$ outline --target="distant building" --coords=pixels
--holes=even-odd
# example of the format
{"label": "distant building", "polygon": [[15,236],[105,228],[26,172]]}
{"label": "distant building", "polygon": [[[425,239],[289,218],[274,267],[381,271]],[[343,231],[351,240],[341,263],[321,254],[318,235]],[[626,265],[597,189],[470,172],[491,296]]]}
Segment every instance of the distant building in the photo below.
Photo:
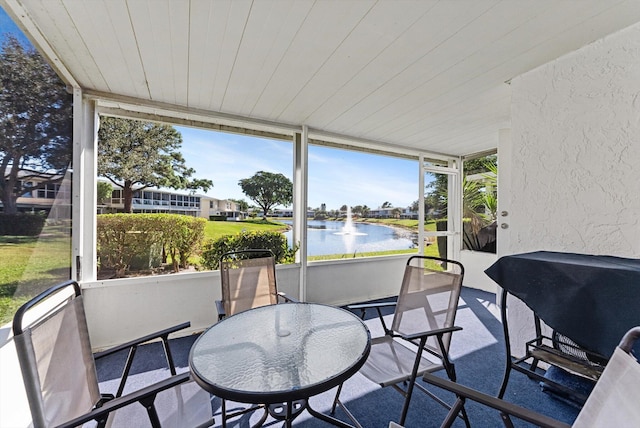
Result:
{"label": "distant building", "polygon": [[400,210],[399,218],[404,219],[418,219],[418,214],[416,211],[412,211],[410,207],[404,208],[394,207],[386,208],[382,208],[378,207],[377,209],[371,209],[369,212],[368,217],[373,218],[379,218],[383,219],[390,218],[395,218],[394,210]]}
{"label": "distant building", "polygon": [[[283,209],[278,209],[272,210],[272,215],[275,217],[286,217],[288,218],[293,217],[294,214],[293,209],[287,208]],[[308,219],[309,218],[313,218],[315,214],[313,210],[307,210],[306,214]]]}
{"label": "distant building", "polygon": [[408,208],[403,208],[401,213],[400,216],[402,219],[418,219],[418,212],[411,209],[411,207],[406,207]]}
{"label": "distant building", "polygon": [[[222,200],[203,195],[190,194],[183,192],[149,188],[142,190],[133,190],[132,209],[134,213],[169,213],[187,215],[198,217],[209,218],[215,216],[224,216],[229,220],[242,219],[246,218],[246,213],[239,211],[236,203],[230,200]],[[122,212],[124,208],[123,190],[117,187],[112,190],[111,198],[104,199],[98,206],[98,213],[111,213]]]}
{"label": "distant building", "polygon": [[391,213],[395,208],[382,208],[378,207],[378,208],[369,210],[369,214],[368,217],[373,218],[391,218],[393,217]]}
{"label": "distant building", "polygon": [[[56,182],[46,184],[40,188],[36,187],[45,181],[45,174],[40,178],[32,178],[26,179],[24,174],[19,171],[19,176],[24,177],[20,181],[20,185],[26,188],[33,187],[32,191],[28,191],[16,200],[16,205],[18,212],[28,212],[32,213],[45,212],[50,220],[63,219],[67,219],[71,218],[71,174],[69,171],[65,176],[57,175],[51,175],[47,178]],[[0,212],[3,212],[3,205],[0,200]]]}
{"label": "distant building", "polygon": [[[210,219],[211,216],[224,216],[229,220],[242,219],[246,218],[246,213],[239,211],[236,203],[230,200],[217,199],[204,195],[197,195],[167,190],[149,188],[142,190],[133,190],[132,208],[134,213],[170,213],[188,215]],[[68,173],[60,183],[47,184],[43,187],[27,193],[17,199],[16,203],[19,212],[47,212],[49,218],[60,216],[62,218],[70,218],[71,182],[71,173]],[[124,208],[123,190],[112,185],[111,197],[98,202],[97,209],[98,214],[123,212]],[[27,184],[33,187],[37,186],[37,179],[32,179]],[[0,201],[0,211],[3,206]],[[110,183],[105,180],[99,180]]]}

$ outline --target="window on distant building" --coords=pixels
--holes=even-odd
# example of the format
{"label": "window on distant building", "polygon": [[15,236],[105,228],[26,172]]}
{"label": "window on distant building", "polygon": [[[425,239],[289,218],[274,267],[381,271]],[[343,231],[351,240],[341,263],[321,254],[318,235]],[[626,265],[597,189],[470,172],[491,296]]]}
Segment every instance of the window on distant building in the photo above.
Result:
{"label": "window on distant building", "polygon": [[39,198],[50,199],[55,199],[60,186],[59,184],[47,184],[42,188],[37,190],[37,197]]}

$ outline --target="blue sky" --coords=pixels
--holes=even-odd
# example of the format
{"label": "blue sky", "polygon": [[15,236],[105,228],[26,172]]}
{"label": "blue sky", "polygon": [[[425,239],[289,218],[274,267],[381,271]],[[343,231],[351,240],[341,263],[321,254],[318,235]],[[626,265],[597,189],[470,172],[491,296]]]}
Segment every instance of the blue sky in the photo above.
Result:
{"label": "blue sky", "polygon": [[4,11],[0,6],[0,42],[4,41],[6,33],[11,33],[15,35],[22,43],[26,43],[31,44],[21,31],[15,24],[12,20]]}
{"label": "blue sky", "polygon": [[[309,181],[308,206],[318,209],[323,202],[330,209],[337,209],[346,204],[351,206],[364,205],[375,208],[388,200],[393,206],[406,207],[418,198],[418,162],[406,160],[317,146],[309,146]],[[260,170],[283,174],[292,180],[292,144],[288,142],[181,127],[176,127],[183,137],[182,153],[188,166],[196,170],[195,177],[212,179],[214,187],[205,194],[221,199],[231,198],[248,200],[238,184],[238,180],[250,177]]]}
{"label": "blue sky", "polygon": [[[311,146],[309,150],[309,180],[308,207],[319,208],[324,202],[328,209],[337,209],[344,205],[366,205],[371,208],[376,208],[388,201],[395,207],[406,207],[418,198],[418,162],[323,147]],[[260,170],[282,173],[292,180],[293,163],[291,143],[240,135],[208,131],[185,127],[176,127],[183,136],[182,152],[188,166],[196,170],[195,177],[212,179],[214,186],[206,194],[219,199],[248,199],[242,192],[238,180],[250,177]],[[4,33],[13,33],[24,43],[30,42],[0,7],[0,43],[4,38]]]}

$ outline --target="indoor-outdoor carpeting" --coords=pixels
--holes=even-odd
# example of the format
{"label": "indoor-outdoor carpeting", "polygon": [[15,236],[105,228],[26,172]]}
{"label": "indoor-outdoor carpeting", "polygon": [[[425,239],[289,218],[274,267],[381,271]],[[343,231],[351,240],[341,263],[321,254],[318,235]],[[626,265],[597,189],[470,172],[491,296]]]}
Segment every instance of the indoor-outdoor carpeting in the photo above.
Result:
{"label": "indoor-outdoor carpeting", "polygon": [[[464,329],[454,334],[451,347],[451,354],[454,361],[459,383],[492,395],[498,392],[505,366],[505,354],[502,329],[494,303],[496,298],[492,294],[463,287],[456,323]],[[387,428],[390,421],[397,421],[401,411],[403,397],[391,388],[382,388],[357,374],[345,382],[341,398],[348,408],[365,428]],[[580,410],[542,391],[538,381],[528,379],[525,375],[512,371],[505,399],[564,422],[571,424]],[[142,347],[138,351],[127,390],[131,390],[150,381],[166,377],[168,372],[161,343],[153,343]],[[439,427],[447,411],[439,404],[419,391],[414,391],[405,426],[420,428]],[[98,376],[103,387],[113,391],[122,369],[125,354],[107,357],[98,362]],[[472,427],[501,427],[502,423],[496,411],[472,402],[467,402],[466,407]],[[171,348],[179,371],[188,370],[188,352],[196,336],[171,340]],[[311,405],[317,410],[328,413],[335,393],[334,389],[310,399]],[[328,427],[327,423],[311,417],[307,412],[303,412],[294,422],[294,426],[307,428]],[[260,417],[255,414],[242,417],[228,423],[228,427],[248,427]],[[380,331],[377,316],[372,312],[367,314],[367,322],[374,337]],[[212,403],[216,421],[216,428],[220,426],[220,400],[213,396]],[[448,402],[453,402],[453,396],[428,384],[427,388],[435,392]],[[268,419],[264,426],[283,426],[282,422],[278,422]],[[527,427],[532,425],[514,419],[515,427]],[[339,408],[335,416],[345,421],[349,421]],[[239,408],[244,404],[228,403],[228,409]],[[464,426],[463,421],[458,420],[454,426]]]}

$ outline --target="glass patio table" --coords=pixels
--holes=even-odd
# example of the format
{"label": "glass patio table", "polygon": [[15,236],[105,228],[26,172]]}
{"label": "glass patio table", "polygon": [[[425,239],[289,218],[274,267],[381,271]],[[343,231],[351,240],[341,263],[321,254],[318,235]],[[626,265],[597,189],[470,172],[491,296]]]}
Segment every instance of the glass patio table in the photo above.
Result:
{"label": "glass patio table", "polygon": [[265,404],[270,414],[276,419],[286,421],[286,427],[305,409],[312,415],[336,426],[351,427],[346,423],[312,409],[306,399],[339,385],[358,371],[365,361],[370,351],[370,333],[362,321],[355,315],[343,309],[326,305],[307,303],[285,303],[256,308],[233,315],[212,326],[197,339],[190,352],[189,359],[190,368],[195,381],[205,390],[221,398],[244,403]]}

